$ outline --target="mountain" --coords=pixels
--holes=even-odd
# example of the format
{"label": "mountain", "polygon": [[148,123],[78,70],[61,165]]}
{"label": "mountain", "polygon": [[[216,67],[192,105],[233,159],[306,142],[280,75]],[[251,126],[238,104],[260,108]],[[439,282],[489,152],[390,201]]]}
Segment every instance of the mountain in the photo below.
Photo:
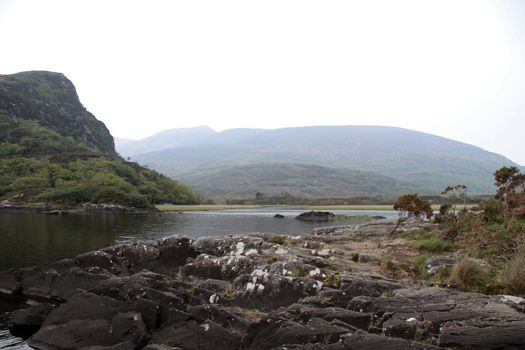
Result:
{"label": "mountain", "polygon": [[186,186],[154,171],[124,160],[115,151],[113,138],[104,124],[98,120],[82,106],[72,83],[61,73],[33,71],[0,76],[0,199],[29,203],[48,202],[60,205],[73,206],[83,203],[111,203],[137,207],[148,207],[155,203],[167,202],[188,204],[198,202],[200,197]]}
{"label": "mountain", "polygon": [[127,144],[134,142],[136,140],[121,138],[117,137],[113,137],[114,139],[115,147],[118,148],[122,147]]}
{"label": "mountain", "polygon": [[168,130],[161,132],[147,138],[136,141],[121,143],[118,146],[118,152],[124,156],[129,156],[142,153],[161,150],[170,148],[190,146],[196,143],[203,144],[208,137],[216,136],[216,132],[212,129],[206,126],[199,126],[192,128],[184,128]]}
{"label": "mountain", "polygon": [[36,71],[31,71],[10,75],[0,76],[0,109],[6,117],[33,120],[40,125],[56,132],[63,136],[70,137],[88,146],[99,150],[109,155],[116,155],[113,139],[105,125],[88,112],[80,102],[74,86],[63,74],[50,72]]}
{"label": "mountain", "polygon": [[285,194],[300,198],[323,198],[376,197],[386,197],[391,198],[400,194],[417,190],[417,189],[376,173],[344,169],[336,169],[312,165],[277,163],[263,163],[231,167],[223,170],[201,171],[196,174],[181,178],[181,180],[196,188],[205,196],[220,198],[232,197],[250,199],[254,199],[257,193],[266,196],[279,196]]}
{"label": "mountain", "polygon": [[[481,194],[494,192],[493,172],[502,166],[517,166],[512,161],[500,155],[486,151],[478,147],[426,133],[392,127],[370,126],[313,126],[270,130],[260,129],[233,129],[184,141],[180,146],[150,152],[146,146],[141,149],[143,153],[125,154],[136,160],[173,177],[181,177],[191,183],[193,177],[201,179],[206,172],[220,171],[239,166],[262,163],[277,163],[315,165],[332,168],[373,172],[421,189],[420,193],[433,194],[440,193],[446,185],[462,183],[468,186],[470,193]],[[156,137],[148,139],[151,143]],[[205,189],[197,186],[198,190]]]}

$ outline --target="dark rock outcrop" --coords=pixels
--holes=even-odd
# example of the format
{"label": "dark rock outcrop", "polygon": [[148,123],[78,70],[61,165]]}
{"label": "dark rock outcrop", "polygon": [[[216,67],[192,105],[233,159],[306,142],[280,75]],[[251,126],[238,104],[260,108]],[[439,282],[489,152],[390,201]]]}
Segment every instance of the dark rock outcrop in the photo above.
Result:
{"label": "dark rock outcrop", "polygon": [[[27,342],[37,349],[78,349],[107,350],[147,349],[151,350],[188,349],[428,349],[446,348],[467,349],[521,349],[525,343],[525,299],[509,296],[491,296],[430,287],[411,288],[376,274],[369,274],[349,269],[334,277],[335,261],[331,255],[315,255],[301,243],[292,247],[268,243],[262,236],[251,236],[192,239],[176,236],[153,243],[139,243],[115,246],[38,267],[8,270],[0,273],[0,294],[4,296],[40,300],[44,303],[13,312],[10,319],[12,327],[35,332]],[[345,264],[360,264],[348,258]]]}

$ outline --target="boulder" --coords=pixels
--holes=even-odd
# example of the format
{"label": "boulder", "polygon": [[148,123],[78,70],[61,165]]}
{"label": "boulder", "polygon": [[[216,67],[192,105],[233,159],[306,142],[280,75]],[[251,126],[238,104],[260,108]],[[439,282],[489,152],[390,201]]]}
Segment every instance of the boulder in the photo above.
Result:
{"label": "boulder", "polygon": [[114,339],[110,331],[110,322],[102,319],[71,319],[64,323],[56,325],[43,325],[38,332],[28,339],[27,343],[32,347],[38,349],[76,349],[93,345],[106,346],[114,345],[120,343],[120,340]]}
{"label": "boulder", "polygon": [[186,350],[198,350],[207,349],[226,350],[237,349],[241,344],[241,336],[236,332],[221,326],[210,320],[199,323],[193,320],[164,328],[154,334],[150,344],[163,345],[182,348]]}
{"label": "boulder", "polygon": [[55,307],[51,304],[45,303],[41,303],[23,309],[17,310],[11,313],[9,321],[9,327],[13,333],[24,335],[26,337],[31,335],[35,333],[41,326],[44,322],[47,317]]}
{"label": "boulder", "polygon": [[295,217],[295,219],[303,221],[324,222],[328,222],[331,218],[335,217],[335,214],[329,212],[315,211],[308,211],[310,212],[306,212],[302,213]]}
{"label": "boulder", "polygon": [[234,301],[235,304],[240,306],[257,308],[263,310],[271,310],[283,306],[290,305],[305,297],[315,295],[323,288],[323,282],[307,278],[299,278],[287,277],[269,273],[265,271],[256,269],[249,275],[243,275],[233,280],[234,288],[237,292]]}

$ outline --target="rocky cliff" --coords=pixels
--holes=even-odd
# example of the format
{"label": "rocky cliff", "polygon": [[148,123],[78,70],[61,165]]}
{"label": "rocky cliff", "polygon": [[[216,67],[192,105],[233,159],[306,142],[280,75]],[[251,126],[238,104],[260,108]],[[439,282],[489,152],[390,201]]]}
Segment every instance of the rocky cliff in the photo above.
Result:
{"label": "rocky cliff", "polygon": [[81,103],[72,82],[60,73],[41,71],[31,71],[8,75],[0,75],[0,110],[6,115],[12,118],[22,118],[36,121],[41,125],[55,131],[64,136],[69,136],[91,147],[99,150],[110,156],[116,156],[113,138],[104,124],[93,116]]}

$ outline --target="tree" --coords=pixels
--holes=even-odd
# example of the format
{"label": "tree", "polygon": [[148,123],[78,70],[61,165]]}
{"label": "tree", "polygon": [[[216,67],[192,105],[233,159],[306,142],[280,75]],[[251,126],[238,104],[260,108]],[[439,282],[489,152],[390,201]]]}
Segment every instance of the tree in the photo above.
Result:
{"label": "tree", "polygon": [[444,195],[448,195],[450,200],[452,201],[452,207],[455,214],[456,212],[456,200],[459,199],[463,202],[464,208],[465,210],[468,202],[467,191],[468,190],[467,186],[462,184],[452,186],[448,186],[443,190],[441,194]]}
{"label": "tree", "polygon": [[398,219],[396,225],[390,234],[394,234],[395,232],[402,223],[414,218],[423,218],[425,217],[429,219],[431,218],[433,213],[431,206],[429,202],[420,198],[419,198],[417,194],[407,194],[400,196],[394,204],[393,208],[398,211]]}
{"label": "tree", "polygon": [[503,219],[507,226],[512,216],[512,209],[517,206],[523,193],[520,194],[516,191],[525,187],[525,175],[521,173],[519,169],[513,166],[514,167],[502,167],[494,173],[495,179],[495,184],[497,187],[497,193],[495,198],[500,201],[502,209]]}

